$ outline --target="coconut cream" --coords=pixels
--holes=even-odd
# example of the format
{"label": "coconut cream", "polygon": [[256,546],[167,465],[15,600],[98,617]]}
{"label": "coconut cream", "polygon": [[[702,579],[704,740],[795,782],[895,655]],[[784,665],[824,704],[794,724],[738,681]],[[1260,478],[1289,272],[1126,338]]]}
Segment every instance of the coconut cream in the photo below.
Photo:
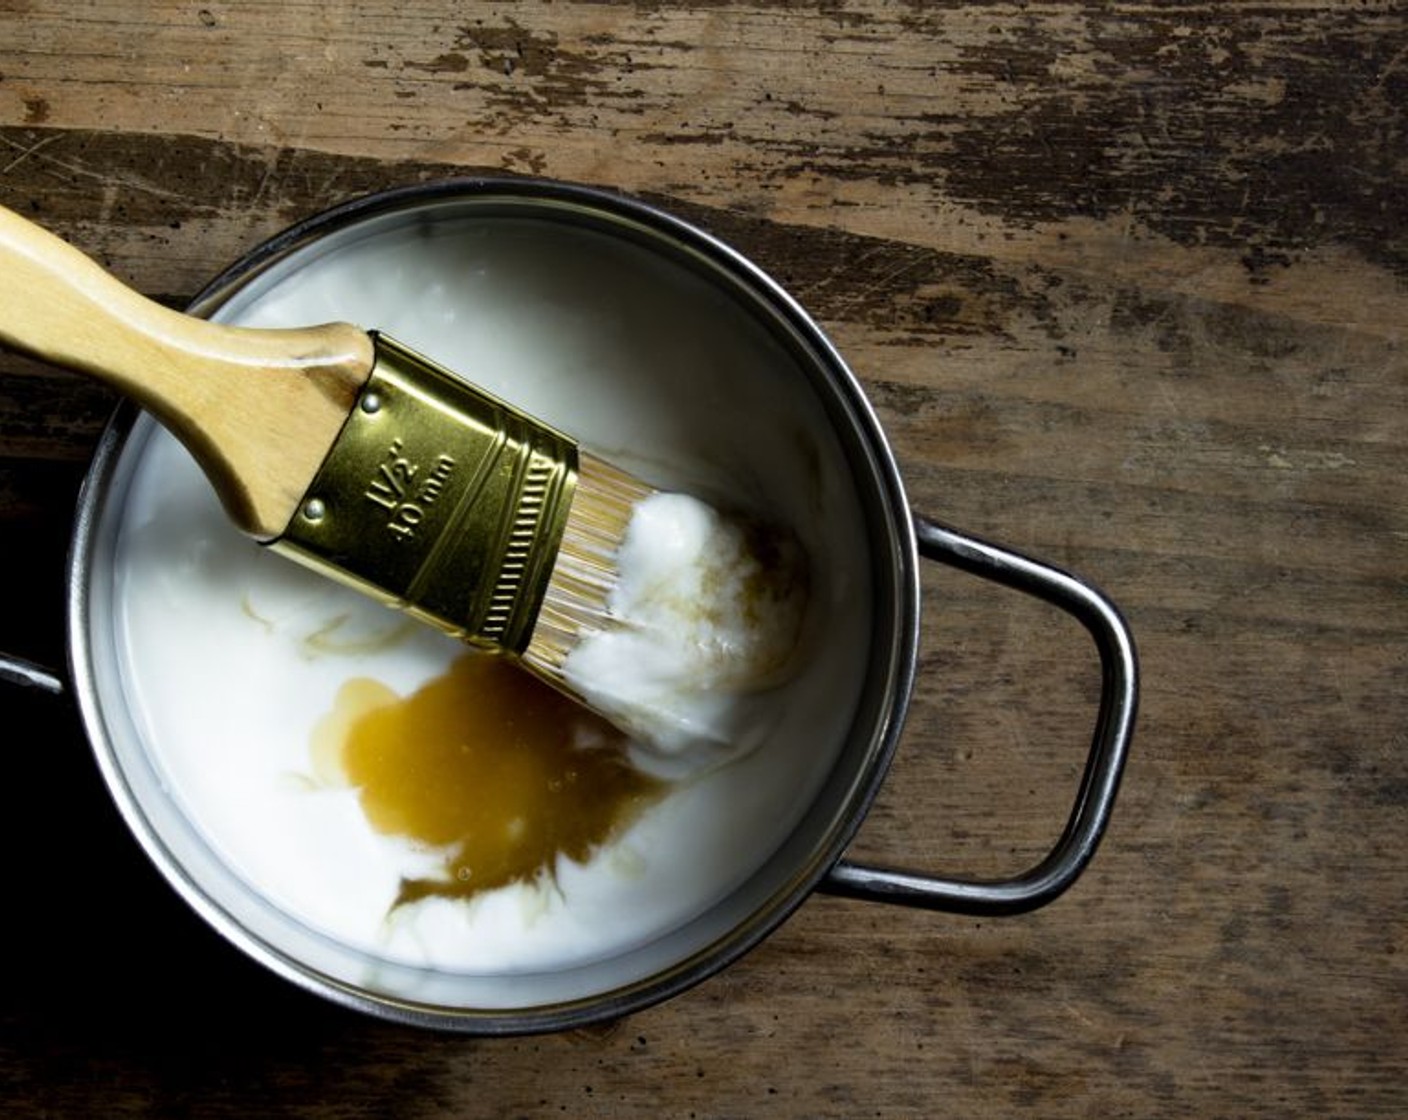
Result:
{"label": "coconut cream", "polygon": [[[247,325],[290,326],[341,318],[387,331],[659,486],[703,499],[662,500],[622,554],[621,610],[652,622],[583,641],[568,672],[627,713],[664,697],[680,731],[677,751],[633,747],[643,766],[653,757],[670,784],[582,858],[558,857],[549,875],[460,898],[432,893],[400,905],[405,883],[445,875],[445,849],[376,827],[355,784],[327,778],[313,744],[350,681],[371,681],[399,700],[446,676],[464,651],[458,644],[263,551],[230,528],[205,480],[181,447],[160,431],[139,446],[113,559],[123,688],[164,785],[219,858],[267,901],[319,933],[379,960],[476,973],[524,972],[608,957],[683,924],[746,879],[785,838],[820,785],[845,738],[861,685],[870,626],[862,524],[839,447],[785,352],[725,291],[627,241],[561,222],[446,214],[411,227],[379,227],[250,283],[219,315]],[[731,688],[728,644],[771,631],[738,625],[759,603],[741,567],[713,598],[729,615],[707,619],[697,611],[704,575],[670,566],[668,541],[720,533],[709,512],[725,507],[791,530],[809,564],[805,596],[773,594],[765,605],[796,631],[790,655],[766,639],[741,652],[756,665],[787,664],[760,687]],[[648,634],[691,627],[695,662],[664,665]],[[723,531],[712,552],[726,561],[737,544]]]}

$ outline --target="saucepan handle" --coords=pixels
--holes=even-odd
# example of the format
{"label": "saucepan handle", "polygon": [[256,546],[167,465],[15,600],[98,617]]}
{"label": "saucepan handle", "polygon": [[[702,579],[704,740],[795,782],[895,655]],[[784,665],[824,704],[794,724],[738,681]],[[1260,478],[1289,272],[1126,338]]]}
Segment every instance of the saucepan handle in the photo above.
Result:
{"label": "saucepan handle", "polygon": [[30,690],[55,695],[61,695],[67,690],[63,679],[58,673],[30,661],[0,652],[0,683],[14,685]]}
{"label": "saucepan handle", "polygon": [[1033,910],[1054,900],[1077,879],[1093,855],[1109,820],[1135,723],[1138,691],[1137,659],[1132,636],[1120,612],[1100,591],[1064,571],[916,516],[915,523],[920,555],[1029,594],[1058,607],[1082,623],[1094,640],[1102,671],[1101,693],[1091,747],[1070,817],[1059,840],[1042,861],[1019,875],[994,881],[951,878],[840,861],[819,888],[825,892],[855,898],[978,915],[1013,914]]}

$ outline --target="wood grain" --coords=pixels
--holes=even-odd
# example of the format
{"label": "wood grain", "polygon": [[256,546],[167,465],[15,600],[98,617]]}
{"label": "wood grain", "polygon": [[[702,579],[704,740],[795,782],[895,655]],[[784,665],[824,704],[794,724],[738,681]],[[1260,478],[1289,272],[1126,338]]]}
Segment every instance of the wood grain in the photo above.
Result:
{"label": "wood grain", "polygon": [[[111,809],[73,715],[64,706],[16,697],[9,727],[40,719],[43,749],[8,751],[24,801],[5,820],[15,975],[2,1002],[7,1109],[17,1115],[618,1116],[1396,1116],[1408,1113],[1408,982],[1403,861],[1408,834],[1408,356],[1408,126],[1408,19],[1396,3],[714,3],[118,3],[96,7],[37,2],[0,7],[0,202],[46,221],[149,295],[179,306],[224,266],[288,223],[366,190],[445,176],[499,172],[556,176],[642,195],[722,236],[779,278],[822,323],[860,377],[893,444],[915,507],[1086,573],[1122,604],[1141,644],[1145,684],[1140,728],[1111,834],[1072,894],[1029,918],[982,922],[815,897],[757,951],[678,999],[592,1034],[500,1041],[431,1037],[342,1013],[264,974],[203,928],[148,867]],[[1081,764],[1096,681],[1083,634],[1045,609],[936,568],[925,573],[921,678],[899,757],[855,847],[865,859],[995,874],[1038,856],[1060,828]],[[0,644],[48,659],[62,650],[62,556],[73,493],[113,398],[85,382],[0,354],[0,561],[8,587],[24,589]],[[73,956],[52,932],[98,922],[103,952]]]}

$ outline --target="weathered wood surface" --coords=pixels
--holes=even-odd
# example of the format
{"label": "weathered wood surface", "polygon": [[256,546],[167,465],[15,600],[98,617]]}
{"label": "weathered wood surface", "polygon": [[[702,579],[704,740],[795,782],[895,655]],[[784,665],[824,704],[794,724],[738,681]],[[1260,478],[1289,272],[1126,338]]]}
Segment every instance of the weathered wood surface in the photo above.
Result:
{"label": "weathered wood surface", "polygon": [[[42,219],[150,294],[179,305],[222,266],[287,223],[364,190],[446,175],[508,170],[587,182],[644,195],[719,233],[774,273],[817,315],[863,380],[894,443],[916,507],[1088,574],[1125,607],[1141,644],[1146,682],[1139,735],[1113,827],[1090,872],[1066,898],[1028,918],[979,921],[815,898],[760,948],[716,978],[607,1032],[504,1042],[428,1036],[337,1011],[262,973],[206,930],[150,871],[102,792],[76,720],[62,704],[6,698],[8,966],[3,1002],[4,1111],[18,1115],[985,1116],[1408,1115],[1408,982],[1404,861],[1408,832],[1408,192],[1408,20],[1399,4],[550,3],[10,3],[0,4],[0,202]],[[994,873],[1038,855],[1058,830],[1080,765],[1095,680],[1084,639],[1045,610],[940,571],[927,572],[923,673],[899,761],[856,846],[865,858]],[[62,556],[74,491],[112,401],[101,389],[0,354],[0,564],[11,601],[0,646],[49,661],[62,656]]]}

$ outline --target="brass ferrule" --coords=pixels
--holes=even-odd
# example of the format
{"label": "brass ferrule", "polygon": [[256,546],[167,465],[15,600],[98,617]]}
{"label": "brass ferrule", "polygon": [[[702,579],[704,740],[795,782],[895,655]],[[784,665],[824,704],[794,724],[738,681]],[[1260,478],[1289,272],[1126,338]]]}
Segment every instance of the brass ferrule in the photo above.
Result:
{"label": "brass ferrule", "polygon": [[382,334],[373,334],[377,361],[362,393],[283,535],[269,544],[272,549],[476,645],[521,653],[530,641],[566,525],[578,473],[577,446],[570,438]]}

